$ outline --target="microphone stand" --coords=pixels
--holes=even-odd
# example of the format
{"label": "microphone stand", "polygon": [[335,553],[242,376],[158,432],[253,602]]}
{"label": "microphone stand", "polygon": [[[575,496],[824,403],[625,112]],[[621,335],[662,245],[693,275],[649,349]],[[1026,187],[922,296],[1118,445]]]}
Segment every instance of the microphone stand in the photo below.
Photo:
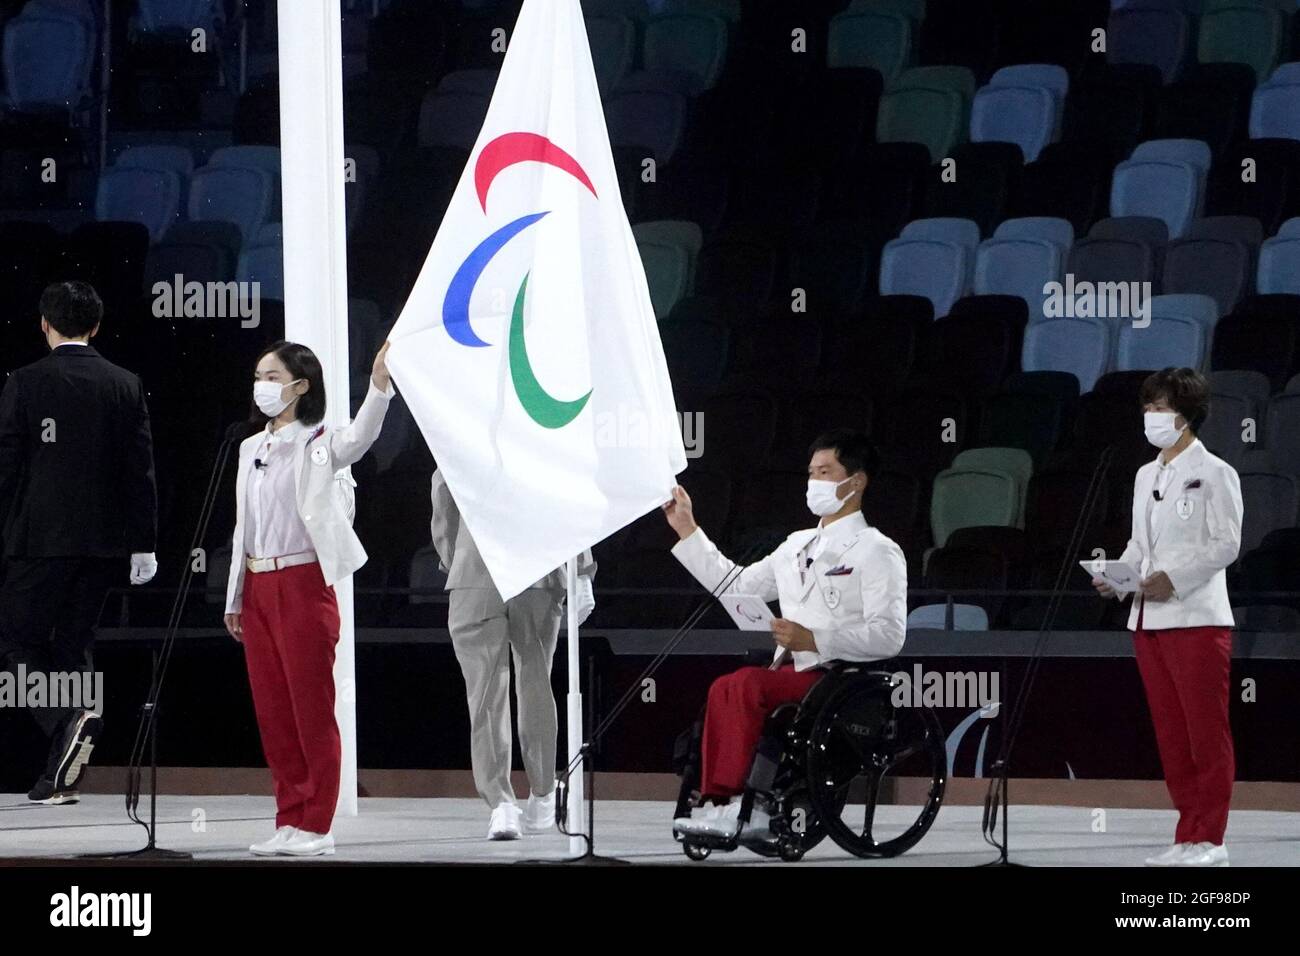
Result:
{"label": "microphone stand", "polygon": [[[629,861],[597,855],[594,849],[594,774],[590,761],[593,750],[619,716],[639,694],[645,680],[651,678],[690,633],[710,608],[712,601],[729,588],[761,550],[761,544],[755,544],[746,551],[742,558],[696,606],[662,649],[631,684],[607,714],[588,735],[557,781],[556,794],[556,818],[558,831],[567,836],[579,836],[584,842],[586,848],[582,855],[558,860],[525,860],[520,863],[554,865],[628,865]],[[567,799],[570,779],[580,766],[587,766],[588,796],[588,832],[572,834],[567,828]]]}
{"label": "microphone stand", "polygon": [[[1053,629],[1071,570],[1097,506],[1114,453],[1114,447],[1109,445],[1102,450],[1087,488],[1066,553],[1047,604],[1035,644],[1032,650],[1021,690],[1017,695],[1005,728],[998,756],[992,768],[990,785],[985,799],[982,824],[984,841],[999,851],[999,859],[980,866],[1021,866],[1010,861],[1008,847],[1008,787],[1010,759],[1039,668],[1048,637]],[[1001,813],[1000,839],[998,833],[999,809]]]}
{"label": "microphone stand", "polygon": [[[143,705],[135,739],[128,764],[125,791],[125,807],[128,818],[146,829],[147,844],[140,849],[118,853],[86,854],[87,858],[112,859],[144,859],[167,860],[192,859],[192,854],[158,847],[156,839],[157,816],[157,743],[159,702],[167,670],[188,597],[193,575],[193,556],[205,540],[209,523],[233,447],[239,443],[247,427],[243,422],[229,427],[219,448],[202,504],[191,547],[185,558],[185,564],[169,618],[161,649],[155,652],[150,689]],[[142,820],[138,812],[141,793],[141,780],[146,748],[150,765],[150,786],[148,820]]]}

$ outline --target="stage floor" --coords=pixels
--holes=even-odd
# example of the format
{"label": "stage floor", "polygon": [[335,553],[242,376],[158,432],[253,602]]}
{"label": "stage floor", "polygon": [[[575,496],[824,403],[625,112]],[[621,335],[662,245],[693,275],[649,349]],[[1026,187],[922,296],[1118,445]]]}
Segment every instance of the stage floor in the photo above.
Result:
{"label": "stage floor", "polygon": [[[334,832],[339,849],[329,863],[505,863],[533,859],[562,859],[568,855],[568,839],[557,833],[530,835],[516,842],[485,841],[488,813],[480,801],[472,799],[369,799],[361,799],[359,817],[336,819]],[[1093,832],[1095,810],[1073,807],[1012,806],[1011,849],[1013,860],[1037,866],[1139,867],[1146,856],[1170,842],[1176,815],[1171,811],[1114,809],[1106,811],[1105,832]],[[145,831],[125,818],[121,796],[85,795],[80,804],[58,807],[30,805],[22,794],[0,795],[0,866],[8,862],[50,862],[82,854],[132,850],[142,845]],[[158,845],[192,853],[198,862],[253,861],[247,845],[271,835],[274,809],[269,798],[248,796],[160,797]],[[643,864],[690,864],[670,834],[671,803],[642,801],[602,801],[596,805],[597,853]],[[923,841],[903,856],[889,860],[858,860],[826,841],[806,857],[805,864],[877,866],[971,866],[996,858],[980,837],[980,807],[946,806]],[[1244,810],[1232,813],[1227,838],[1233,866],[1300,866],[1300,813]],[[741,850],[692,865],[787,866]],[[302,861],[274,857],[273,865],[295,865]]]}

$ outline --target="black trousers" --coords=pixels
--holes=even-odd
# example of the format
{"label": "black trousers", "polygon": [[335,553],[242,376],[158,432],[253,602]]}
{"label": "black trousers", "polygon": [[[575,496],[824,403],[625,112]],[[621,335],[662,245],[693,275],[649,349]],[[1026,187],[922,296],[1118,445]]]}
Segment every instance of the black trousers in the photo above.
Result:
{"label": "black trousers", "polygon": [[[94,669],[92,652],[95,629],[109,588],[128,583],[129,565],[125,558],[60,557],[56,558],[11,558],[4,561],[0,598],[0,667],[16,676],[19,665],[24,665],[27,673],[86,673]],[[47,738],[55,738],[75,710],[71,708],[27,708]]]}

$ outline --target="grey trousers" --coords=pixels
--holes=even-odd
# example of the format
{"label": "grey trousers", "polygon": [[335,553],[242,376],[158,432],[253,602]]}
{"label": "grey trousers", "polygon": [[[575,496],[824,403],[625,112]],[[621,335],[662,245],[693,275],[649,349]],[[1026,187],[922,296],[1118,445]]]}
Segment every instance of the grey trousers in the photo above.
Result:
{"label": "grey trousers", "polygon": [[471,760],[476,789],[491,808],[516,799],[511,782],[512,728],[509,698],[511,658],[514,662],[520,746],[531,792],[541,797],[553,791],[556,776],[557,712],[550,677],[565,600],[564,591],[528,589],[503,604],[495,589],[456,589],[449,591],[449,630],[466,685],[471,728]]}

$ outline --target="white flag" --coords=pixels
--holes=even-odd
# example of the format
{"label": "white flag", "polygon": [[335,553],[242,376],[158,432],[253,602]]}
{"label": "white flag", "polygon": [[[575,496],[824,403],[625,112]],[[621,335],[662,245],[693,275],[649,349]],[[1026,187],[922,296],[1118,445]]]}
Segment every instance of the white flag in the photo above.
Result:
{"label": "white flag", "polygon": [[686,460],[668,373],[639,253],[623,208],[579,0],[526,0],[512,36],[485,123],[414,288],[390,336],[389,366],[503,598],[508,599],[582,551],[667,501]]}

